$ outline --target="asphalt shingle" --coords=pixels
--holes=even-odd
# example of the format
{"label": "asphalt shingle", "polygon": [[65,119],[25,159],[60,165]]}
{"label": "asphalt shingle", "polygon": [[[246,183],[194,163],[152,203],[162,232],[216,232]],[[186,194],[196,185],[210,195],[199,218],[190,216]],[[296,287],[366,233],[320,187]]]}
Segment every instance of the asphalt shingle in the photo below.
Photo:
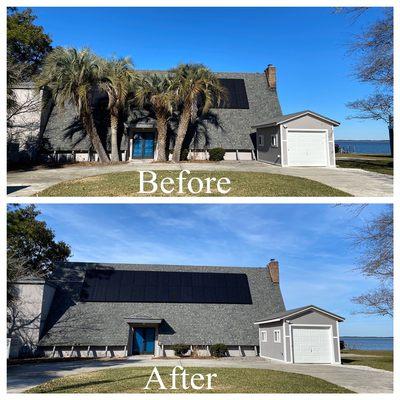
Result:
{"label": "asphalt shingle", "polygon": [[[244,79],[250,109],[232,109],[216,108],[211,110],[219,119],[220,127],[216,127],[208,123],[206,125],[211,147],[220,147],[233,150],[254,150],[255,131],[252,127],[266,120],[282,114],[276,90],[268,88],[265,73],[217,73],[218,77],[224,79]],[[87,151],[90,146],[90,142],[79,123],[76,111],[72,105],[67,105],[63,108],[53,107],[43,128],[43,146],[48,151]],[[100,135],[107,136],[107,146],[110,150],[110,131],[106,107],[103,103],[102,110],[97,116]],[[126,150],[126,134],[121,139],[121,150]],[[165,73],[165,71],[137,71],[141,73],[147,72],[156,73]],[[104,96],[99,96],[97,99],[104,103]],[[200,139],[200,146],[204,143],[204,139]]]}

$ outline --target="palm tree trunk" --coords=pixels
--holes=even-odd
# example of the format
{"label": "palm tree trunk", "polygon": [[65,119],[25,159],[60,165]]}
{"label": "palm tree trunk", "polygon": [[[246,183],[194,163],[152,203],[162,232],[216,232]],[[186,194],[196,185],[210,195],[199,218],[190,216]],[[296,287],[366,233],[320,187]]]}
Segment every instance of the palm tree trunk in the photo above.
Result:
{"label": "palm tree trunk", "polygon": [[118,139],[117,135],[118,127],[118,123],[119,121],[118,117],[115,113],[111,112],[110,116],[111,132],[111,161],[114,162],[118,162],[119,160],[119,156]]}
{"label": "palm tree trunk", "polygon": [[159,161],[163,162],[167,161],[167,151],[166,147],[167,143],[167,121],[164,117],[157,116],[157,130],[158,134],[157,141],[157,161]]}
{"label": "palm tree trunk", "polygon": [[182,147],[187,131],[191,117],[191,104],[189,104],[184,106],[180,119],[174,147],[173,158],[172,157],[173,162],[180,162]]}
{"label": "palm tree trunk", "polygon": [[98,155],[99,159],[101,163],[109,163],[110,161],[109,157],[104,148],[98,135],[97,130],[95,126],[92,114],[89,112],[82,115],[82,120],[85,130],[89,136],[92,144],[94,148]]}

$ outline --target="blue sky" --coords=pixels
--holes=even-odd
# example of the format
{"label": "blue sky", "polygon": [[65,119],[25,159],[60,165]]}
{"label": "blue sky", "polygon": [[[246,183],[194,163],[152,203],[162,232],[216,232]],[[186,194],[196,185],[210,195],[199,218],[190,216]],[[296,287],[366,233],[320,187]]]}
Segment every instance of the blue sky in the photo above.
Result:
{"label": "blue sky", "polygon": [[300,204],[292,205],[219,205],[103,204],[42,204],[37,206],[42,212],[41,218],[55,231],[57,240],[63,240],[72,246],[72,261],[139,263],[263,267],[272,257],[280,261],[281,287],[287,309],[310,304],[314,304],[346,317],[341,330],[341,335],[392,336],[392,320],[387,318],[354,314],[358,307],[349,299],[377,285],[374,280],[365,278],[354,270],[359,255],[349,239],[353,229],[381,211],[385,205],[369,205],[357,218],[344,206]]}
{"label": "blue sky", "polygon": [[352,66],[355,61],[347,52],[346,45],[366,26],[382,14],[382,8],[372,8],[357,20],[345,14],[336,14],[332,8],[145,8],[55,8],[34,8],[38,21],[52,37],[54,45],[81,47],[89,46],[101,56],[131,56],[137,69],[168,69],[180,62],[201,62],[216,71],[262,72],[270,62],[277,66],[279,95],[284,114],[308,108],[342,122],[336,131],[336,139],[387,139],[387,129],[384,123],[372,121],[345,120],[351,112],[344,106],[347,102],[367,96],[373,90],[369,85],[357,82],[352,75]]}

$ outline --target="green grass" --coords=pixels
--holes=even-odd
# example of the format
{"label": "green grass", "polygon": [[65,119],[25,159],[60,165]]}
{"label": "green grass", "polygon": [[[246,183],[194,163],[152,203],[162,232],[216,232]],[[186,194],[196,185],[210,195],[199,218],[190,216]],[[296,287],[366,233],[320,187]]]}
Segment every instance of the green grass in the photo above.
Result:
{"label": "green grass", "polygon": [[336,162],[337,166],[341,168],[357,168],[373,172],[384,174],[393,175],[393,158],[391,157],[379,155],[366,155],[346,154],[344,155],[337,155]]}
{"label": "green grass", "polygon": [[[94,372],[55,379],[27,391],[31,393],[167,393],[199,393],[203,392],[214,393],[351,393],[346,389],[341,387],[311,376],[268,370],[225,368],[186,368],[186,372],[190,374],[199,373],[205,375],[209,373],[216,373],[217,377],[213,379],[213,390],[202,390],[196,391],[192,389],[186,390],[181,389],[160,391],[157,384],[152,384],[152,390],[143,390],[153,370],[149,367],[129,367],[127,368],[119,368],[105,369]],[[171,386],[171,379],[170,375],[172,368],[159,367],[158,370],[167,389]],[[180,378],[176,387],[181,387]]]}
{"label": "green grass", "polygon": [[[204,179],[211,176],[216,178],[227,177],[231,182],[231,190],[226,196],[260,196],[264,197],[289,196],[350,196],[349,194],[312,180],[290,176],[274,174],[247,172],[223,172],[192,172],[189,177],[198,177]],[[39,193],[38,196],[63,196],[67,197],[88,196],[139,196],[139,172],[131,172],[111,173],[65,182],[55,185]],[[168,176],[176,179],[180,171],[157,171],[157,182]],[[215,190],[211,194],[201,193],[196,196],[224,196]],[[143,196],[167,196],[159,189],[157,193],[145,195]],[[179,195],[176,190],[171,196],[193,196],[189,192]]]}
{"label": "green grass", "polygon": [[[355,365],[362,365],[374,368],[381,369],[389,371],[393,371],[393,351],[378,351],[356,350],[342,350],[342,363],[346,365],[346,364]],[[357,356],[352,356],[353,353]]]}
{"label": "green grass", "polygon": [[370,154],[350,153],[336,153],[336,158],[372,158],[387,159],[391,159],[393,158],[389,155],[383,154]]}

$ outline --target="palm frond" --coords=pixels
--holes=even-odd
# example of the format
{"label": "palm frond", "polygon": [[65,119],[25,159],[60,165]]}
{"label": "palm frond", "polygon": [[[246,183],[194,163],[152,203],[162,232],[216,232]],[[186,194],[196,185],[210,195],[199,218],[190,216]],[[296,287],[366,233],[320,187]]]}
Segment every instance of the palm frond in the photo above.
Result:
{"label": "palm frond", "polygon": [[91,90],[97,84],[98,80],[99,62],[97,57],[87,48],[80,50],[72,48],[67,48],[57,47],[49,54],[44,61],[42,70],[35,82],[36,88],[39,90],[45,88],[49,89],[56,103],[62,107],[67,103],[71,102],[75,105],[79,112],[82,111],[82,107],[89,107],[88,101],[88,97]]}
{"label": "palm frond", "polygon": [[142,108],[147,106],[153,109],[155,114],[167,119],[170,117],[174,110],[175,98],[175,94],[171,89],[171,80],[170,76],[162,76],[155,74],[149,74],[138,80],[135,85],[135,101],[138,107]]}

